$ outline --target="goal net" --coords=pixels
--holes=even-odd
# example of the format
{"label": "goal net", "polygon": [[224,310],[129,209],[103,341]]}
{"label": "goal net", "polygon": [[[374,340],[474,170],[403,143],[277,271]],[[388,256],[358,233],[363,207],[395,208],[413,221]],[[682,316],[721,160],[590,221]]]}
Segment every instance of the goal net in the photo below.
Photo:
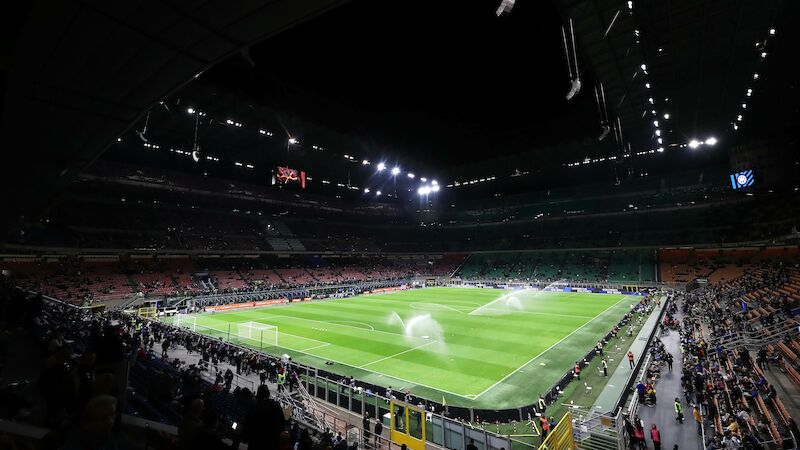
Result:
{"label": "goal net", "polygon": [[251,321],[238,324],[238,329],[237,336],[242,343],[259,348],[278,345],[278,326]]}
{"label": "goal net", "polygon": [[191,316],[178,315],[174,318],[173,325],[179,327],[186,328],[192,331],[196,331],[196,318]]}

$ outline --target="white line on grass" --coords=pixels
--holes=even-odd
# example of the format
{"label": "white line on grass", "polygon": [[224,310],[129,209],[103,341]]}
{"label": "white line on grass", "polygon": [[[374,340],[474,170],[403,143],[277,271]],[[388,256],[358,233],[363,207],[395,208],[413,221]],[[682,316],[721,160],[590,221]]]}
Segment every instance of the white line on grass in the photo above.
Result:
{"label": "white line on grass", "polygon": [[585,323],[580,327],[574,330],[566,336],[543,351],[495,383],[477,395],[474,399],[477,399],[485,393],[504,381],[517,372],[556,346],[572,335],[579,331],[595,320],[603,315],[608,311],[620,304],[623,301],[629,298],[627,295],[618,302],[610,306],[590,320]]}
{"label": "white line on grass", "polygon": [[574,315],[562,314],[545,312],[541,312],[518,310],[509,310],[494,308],[488,308],[487,311],[493,311],[504,312],[509,315],[514,314],[523,314],[544,315],[565,317],[584,318],[591,319],[597,316]]}
{"label": "white line on grass", "polygon": [[404,334],[391,332],[380,330],[368,330],[364,328],[336,323],[332,323],[332,322],[293,316],[287,315],[274,314],[270,314],[269,317],[282,317],[301,320],[327,324],[356,329],[362,331],[387,334],[394,336],[406,337]]}
{"label": "white line on grass", "polygon": [[366,371],[381,376],[393,379],[410,384],[410,385],[424,387],[448,394],[463,398],[470,399],[475,398],[453,392],[440,388],[421,383],[417,381],[413,381],[396,376],[383,373],[366,368],[361,368],[357,366],[327,357],[317,355],[303,351],[281,346],[282,348],[324,360],[330,361],[336,363],[352,368]]}
{"label": "white line on grass", "polygon": [[382,361],[387,360],[406,353],[416,350],[434,343],[439,341],[431,341],[426,343],[397,353],[365,364],[357,367],[362,368],[366,366],[374,364]]}
{"label": "white line on grass", "polygon": [[[339,321],[324,321],[333,324],[339,325],[343,325],[347,323],[364,325],[369,328],[370,331],[375,331],[375,328],[371,325],[363,322],[353,321],[341,320],[337,320]],[[362,327],[358,327],[356,328],[360,328]]]}
{"label": "white line on grass", "polygon": [[324,344],[308,348],[304,349],[304,351],[307,351],[316,349],[332,345],[329,343],[324,343]]}

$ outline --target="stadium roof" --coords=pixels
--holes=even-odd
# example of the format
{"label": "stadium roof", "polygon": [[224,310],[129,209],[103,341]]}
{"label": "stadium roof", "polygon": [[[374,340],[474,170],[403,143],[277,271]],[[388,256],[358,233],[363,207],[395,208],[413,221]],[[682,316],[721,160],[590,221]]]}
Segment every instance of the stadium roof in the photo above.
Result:
{"label": "stadium roof", "polygon": [[[203,4],[152,2],[115,3],[69,0],[7,16],[9,40],[2,129],[2,148],[13,149],[0,174],[3,192],[15,192],[4,217],[14,217],[45,203],[127,131],[142,130],[149,111],[160,112],[194,101],[219,114],[233,102],[245,99],[233,112],[273,113],[263,121],[291,136],[297,127],[317,145],[336,147],[335,154],[378,154],[439,174],[469,162],[468,170],[481,170],[475,161],[491,159],[498,172],[590,161],[628,171],[638,163],[637,154],[664,145],[671,154],[689,139],[715,136],[726,145],[735,139],[732,125],[743,115],[745,134],[759,124],[789,123],[797,114],[796,97],[796,82],[786,69],[796,36],[796,2],[731,0],[717,1],[518,0],[511,13],[496,17],[497,0],[463,2],[320,0]],[[564,98],[570,88],[561,30],[572,21],[583,88],[571,101]],[[619,117],[617,130],[598,143],[602,129],[593,91],[603,83],[611,124]],[[219,130],[202,144],[233,147],[238,152],[263,150],[250,138],[234,141],[227,130]],[[150,132],[192,144],[193,127],[175,123],[154,124]],[[208,89],[217,91],[228,100],[215,105]],[[200,74],[201,84],[180,88]],[[748,89],[754,89],[753,101],[744,100]]]}

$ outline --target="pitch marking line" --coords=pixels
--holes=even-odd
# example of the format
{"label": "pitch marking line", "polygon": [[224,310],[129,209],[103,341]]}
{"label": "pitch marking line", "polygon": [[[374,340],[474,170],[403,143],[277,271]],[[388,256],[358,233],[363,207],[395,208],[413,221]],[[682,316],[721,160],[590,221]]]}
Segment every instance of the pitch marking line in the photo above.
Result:
{"label": "pitch marking line", "polygon": [[[353,321],[342,320],[338,320],[334,321],[332,320],[330,321],[326,321],[326,322],[337,325],[344,325],[348,323],[352,324],[356,324],[363,325],[369,328],[369,331],[376,331],[374,327],[371,325],[363,322]],[[366,330],[368,328],[362,328]],[[357,328],[361,328],[362,327],[355,327]]]}
{"label": "pitch marking line", "polygon": [[426,343],[397,353],[377,360],[376,360],[357,367],[362,368],[366,366],[374,364],[382,361],[387,360],[406,353],[425,347],[439,341],[431,341]]}
{"label": "pitch marking line", "polygon": [[372,330],[368,330],[362,327],[359,327],[337,323],[333,323],[329,321],[325,321],[287,315],[275,314],[270,314],[269,317],[285,317],[285,318],[301,320],[322,323],[355,329],[368,332],[380,333],[387,334],[394,336],[406,337],[404,334],[385,331],[376,329]]}
{"label": "pitch marking line", "polygon": [[582,329],[603,315],[610,310],[629,298],[629,296],[624,296],[621,300],[607,308],[592,319],[583,324],[582,326],[574,330],[566,336],[543,351],[495,383],[477,395],[474,399],[478,398],[522,369],[542,355],[544,354],[562,342],[569,337]]}
{"label": "pitch marking line", "polygon": [[307,348],[302,351],[308,351],[324,347],[332,345],[329,343],[324,343],[324,344],[308,348]]}
{"label": "pitch marking line", "polygon": [[[470,397],[466,395],[457,393],[415,381],[413,381],[396,376],[383,373],[366,368],[361,368],[357,366],[334,359],[309,353],[305,351],[293,349],[289,347],[281,347],[288,350],[304,354],[321,359],[357,369],[363,370],[377,375],[383,377],[385,377],[397,380],[401,382],[407,383],[412,386],[417,386],[424,387],[455,396],[468,399],[472,399],[475,397]],[[475,394],[467,394],[471,396]]]}

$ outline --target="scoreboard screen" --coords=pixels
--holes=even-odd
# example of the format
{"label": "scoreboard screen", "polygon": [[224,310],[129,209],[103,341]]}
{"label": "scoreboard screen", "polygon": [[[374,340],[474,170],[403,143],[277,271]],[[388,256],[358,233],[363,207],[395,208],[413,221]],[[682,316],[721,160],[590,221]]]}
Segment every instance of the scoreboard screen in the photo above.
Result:
{"label": "scoreboard screen", "polygon": [[306,187],[306,175],[304,171],[300,171],[296,169],[292,169],[288,167],[278,166],[276,170],[276,174],[275,177],[277,181],[282,184],[299,183],[303,189]]}
{"label": "scoreboard screen", "polygon": [[755,178],[752,170],[745,170],[730,175],[730,179],[731,185],[733,190],[749,187],[755,184]]}

